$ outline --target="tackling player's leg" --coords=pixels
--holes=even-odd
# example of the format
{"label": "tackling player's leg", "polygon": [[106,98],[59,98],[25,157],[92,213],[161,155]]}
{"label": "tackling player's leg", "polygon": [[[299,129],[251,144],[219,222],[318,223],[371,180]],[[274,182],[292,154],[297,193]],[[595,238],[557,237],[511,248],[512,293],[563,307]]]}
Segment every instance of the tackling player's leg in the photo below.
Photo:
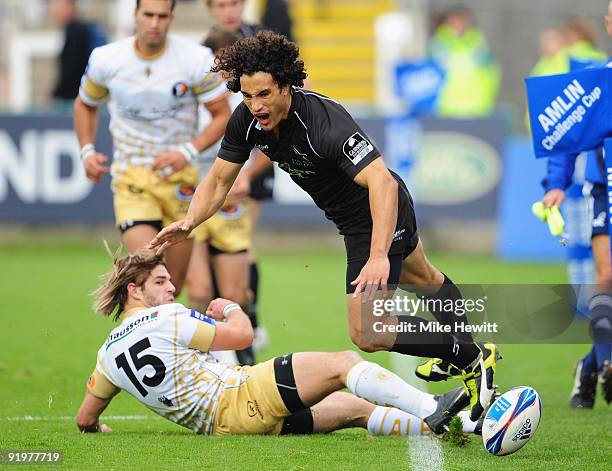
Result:
{"label": "tackling player's leg", "polygon": [[[446,373],[450,375],[459,373],[470,398],[471,420],[477,420],[487,406],[493,394],[493,376],[495,372],[497,360],[501,358],[497,346],[491,343],[475,344],[471,334],[455,332],[454,324],[468,324],[467,316],[435,308],[436,302],[428,303],[431,312],[440,324],[453,325],[452,344],[454,356],[439,356],[417,367],[416,375],[426,380],[442,380]],[[403,259],[400,280],[402,286],[408,285],[417,295],[427,300],[450,300],[454,302],[463,299],[460,291],[452,281],[429,262],[425,254],[422,242],[419,240],[414,250]]]}
{"label": "tackling player's leg", "polygon": [[[427,435],[432,432],[424,420],[396,408],[383,406],[377,406],[365,400],[344,392],[334,392],[310,408],[312,419],[312,427],[310,432],[300,432],[300,428],[293,424],[301,419],[289,415],[284,421],[283,434],[316,433],[326,433],[345,428],[352,428],[357,427],[367,429],[371,435]],[[464,432],[472,432],[476,425],[463,417],[464,425]]]}
{"label": "tackling player's leg", "polygon": [[[433,433],[441,433],[452,417],[462,409],[469,402],[466,393],[456,392],[451,400],[440,402],[433,396],[423,392],[406,383],[395,374],[374,363],[364,361],[355,351],[330,353],[306,352],[293,354],[291,361],[285,366],[292,369],[298,394],[301,401],[307,407],[318,403],[334,392],[346,387],[356,396],[378,405],[392,406],[426,421],[433,415],[444,416],[431,421]],[[441,407],[449,411],[445,416]]]}

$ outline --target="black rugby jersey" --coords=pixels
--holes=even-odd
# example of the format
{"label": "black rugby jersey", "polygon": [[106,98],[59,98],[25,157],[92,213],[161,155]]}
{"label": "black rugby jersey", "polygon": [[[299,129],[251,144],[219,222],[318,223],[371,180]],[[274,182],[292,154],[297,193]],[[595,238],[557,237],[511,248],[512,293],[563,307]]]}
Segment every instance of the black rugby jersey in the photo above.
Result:
{"label": "black rugby jersey", "polygon": [[[357,174],[380,155],[373,143],[343,107],[335,101],[316,93],[294,88],[288,118],[279,123],[278,140],[272,133],[261,130],[259,124],[243,102],[237,107],[228,123],[218,156],[227,161],[235,163],[245,163],[248,159],[251,151],[255,146],[288,173],[295,182],[311,196],[317,206],[323,210],[327,218],[333,221],[343,235],[372,232],[372,222],[367,189],[360,186],[353,180]],[[401,181],[398,176],[392,173],[395,178]]]}

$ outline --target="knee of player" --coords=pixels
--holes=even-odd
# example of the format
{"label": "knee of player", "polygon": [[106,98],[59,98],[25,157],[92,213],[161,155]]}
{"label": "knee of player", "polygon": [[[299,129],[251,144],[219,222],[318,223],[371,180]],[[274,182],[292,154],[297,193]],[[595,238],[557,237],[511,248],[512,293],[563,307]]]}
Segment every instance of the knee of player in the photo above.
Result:
{"label": "knee of player", "polygon": [[372,342],[367,340],[365,336],[361,330],[356,330],[352,329],[350,334],[352,342],[356,346],[361,350],[365,352],[371,353],[377,351],[376,345]]}
{"label": "knee of player", "polygon": [[339,352],[335,353],[338,362],[345,366],[345,367],[349,369],[356,364],[363,361],[362,357],[356,352],[352,350],[346,350]]}

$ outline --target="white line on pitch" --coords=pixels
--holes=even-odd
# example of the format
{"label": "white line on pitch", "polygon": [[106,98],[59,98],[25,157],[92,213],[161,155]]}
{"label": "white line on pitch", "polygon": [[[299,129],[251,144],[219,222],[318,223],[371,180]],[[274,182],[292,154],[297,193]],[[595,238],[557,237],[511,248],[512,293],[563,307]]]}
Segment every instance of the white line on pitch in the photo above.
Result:
{"label": "white line on pitch", "polygon": [[[0,421],[14,421],[18,422],[23,421],[23,422],[32,421],[56,421],[75,420],[75,416],[14,416],[12,417],[0,417]],[[136,415],[110,415],[106,416],[102,416],[101,419],[106,420],[147,420],[152,418],[157,419],[158,418],[154,416]]]}
{"label": "white line on pitch", "polygon": [[445,471],[444,462],[443,451],[438,439],[432,436],[411,436],[407,439],[409,460],[409,469],[413,471]]}

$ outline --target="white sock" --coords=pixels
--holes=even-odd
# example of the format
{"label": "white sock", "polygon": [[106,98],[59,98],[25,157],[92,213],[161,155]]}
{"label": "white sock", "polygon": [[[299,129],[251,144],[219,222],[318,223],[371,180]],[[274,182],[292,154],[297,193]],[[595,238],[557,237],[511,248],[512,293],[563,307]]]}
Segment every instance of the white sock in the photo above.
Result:
{"label": "white sock", "polygon": [[352,367],[347,376],[347,386],[353,394],[374,404],[395,407],[422,419],[430,415],[435,411],[437,403],[432,395],[423,392],[406,383],[393,373],[372,362],[363,361]]}
{"label": "white sock", "polygon": [[399,435],[403,436],[412,435],[430,435],[431,431],[425,422],[421,419],[396,408],[392,408],[377,406],[368,419],[367,430],[372,435]]}
{"label": "white sock", "polygon": [[468,433],[473,433],[477,424],[477,421],[471,421],[470,418],[470,411],[468,410],[463,410],[465,411],[460,411],[457,415],[459,416],[462,421],[463,425],[463,432]]}

